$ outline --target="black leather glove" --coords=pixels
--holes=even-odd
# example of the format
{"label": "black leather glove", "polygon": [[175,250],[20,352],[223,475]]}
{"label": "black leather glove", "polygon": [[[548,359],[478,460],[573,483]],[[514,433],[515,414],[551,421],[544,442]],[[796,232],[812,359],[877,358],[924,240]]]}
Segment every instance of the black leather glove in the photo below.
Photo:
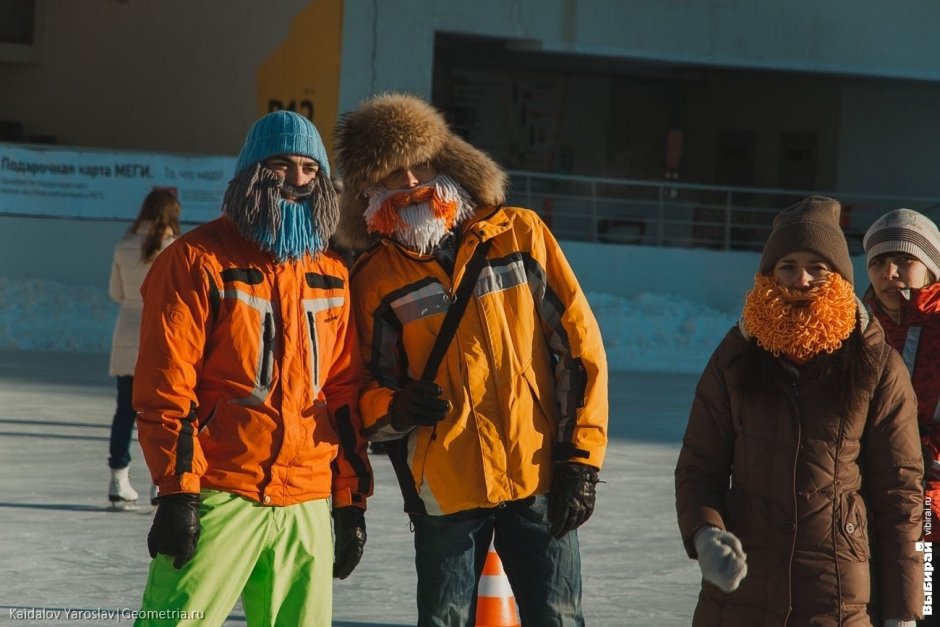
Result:
{"label": "black leather glove", "polygon": [[335,554],[333,570],[333,578],[345,579],[352,573],[362,557],[367,538],[364,516],[364,510],[355,506],[347,506],[333,510],[335,542]]}
{"label": "black leather glove", "polygon": [[443,389],[434,382],[421,380],[412,380],[401,389],[396,392],[389,406],[389,416],[392,427],[398,431],[407,431],[416,426],[432,426],[444,419],[447,415],[451,407],[449,401],[438,398],[443,393]]}
{"label": "black leather glove", "polygon": [[552,535],[559,538],[581,525],[589,519],[594,510],[596,497],[595,487],[599,480],[597,470],[590,466],[571,462],[555,463],[553,478],[549,494],[548,513]]}
{"label": "black leather glove", "polygon": [[180,569],[193,557],[200,533],[199,511],[200,507],[200,498],[198,494],[182,493],[157,497],[157,508],[147,541],[150,555],[153,559],[160,553],[176,558],[173,564],[176,569]]}

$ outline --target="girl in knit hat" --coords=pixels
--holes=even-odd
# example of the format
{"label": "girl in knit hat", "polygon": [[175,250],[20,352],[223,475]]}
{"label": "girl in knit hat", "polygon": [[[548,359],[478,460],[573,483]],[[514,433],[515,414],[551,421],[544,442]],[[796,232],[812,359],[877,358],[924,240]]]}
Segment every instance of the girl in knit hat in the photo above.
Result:
{"label": "girl in knit hat", "polygon": [[863,300],[884,328],[888,343],[900,352],[910,374],[918,400],[918,414],[927,471],[924,516],[924,536],[927,541],[940,540],[940,430],[940,361],[937,356],[940,351],[940,262],[940,232],[934,221],[915,211],[903,208],[886,213],[869,228],[863,240],[867,260],[870,285]]}
{"label": "girl in knit hat", "polygon": [[[831,198],[811,196],[777,215],[739,324],[730,330],[713,354],[699,381],[676,470],[676,495],[679,526],[688,555],[698,561],[704,579],[692,625],[875,625],[911,627],[921,612],[923,564],[915,544],[920,536],[920,483],[923,472],[916,423],[916,402],[902,362],[854,296],[852,266],[846,242],[839,225],[840,204]],[[880,617],[871,602],[879,599]]]}

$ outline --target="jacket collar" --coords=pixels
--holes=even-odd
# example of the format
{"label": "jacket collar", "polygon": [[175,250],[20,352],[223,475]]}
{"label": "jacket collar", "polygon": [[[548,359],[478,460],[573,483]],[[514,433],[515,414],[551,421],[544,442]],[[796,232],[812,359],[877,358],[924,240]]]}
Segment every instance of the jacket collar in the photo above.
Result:
{"label": "jacket collar", "polygon": [[[510,229],[510,222],[502,206],[478,207],[471,217],[460,226],[459,245],[469,237],[475,237],[480,241],[486,241]],[[380,245],[396,248],[402,253],[413,259],[420,261],[429,261],[433,259],[433,255],[419,253],[406,247],[394,240],[383,236],[380,240]]]}
{"label": "jacket collar", "polygon": [[940,281],[921,288],[910,290],[910,298],[901,304],[900,317],[900,323],[895,323],[881,308],[872,286],[867,289],[862,300],[872,313],[876,315],[883,325],[902,326],[907,326],[923,324],[940,313]]}

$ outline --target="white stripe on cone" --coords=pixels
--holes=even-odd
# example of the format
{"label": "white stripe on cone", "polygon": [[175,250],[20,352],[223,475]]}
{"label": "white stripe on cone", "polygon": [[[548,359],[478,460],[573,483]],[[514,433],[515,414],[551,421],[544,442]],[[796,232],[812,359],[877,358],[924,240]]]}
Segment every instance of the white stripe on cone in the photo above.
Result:
{"label": "white stripe on cone", "polygon": [[512,590],[507,577],[504,575],[483,575],[480,579],[478,592],[478,596],[483,597],[488,597],[505,598],[513,596]]}

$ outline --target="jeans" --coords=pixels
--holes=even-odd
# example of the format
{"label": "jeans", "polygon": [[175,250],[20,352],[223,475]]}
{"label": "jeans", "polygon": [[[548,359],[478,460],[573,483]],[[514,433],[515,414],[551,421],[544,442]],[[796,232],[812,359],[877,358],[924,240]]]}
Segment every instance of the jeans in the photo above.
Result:
{"label": "jeans", "polygon": [[136,412],[132,405],[133,376],[117,376],[117,404],[111,428],[109,451],[109,468],[116,469],[127,467],[131,461],[130,448],[131,439],[136,417]]}
{"label": "jeans", "polygon": [[547,494],[507,503],[494,508],[476,509],[444,516],[413,515],[418,582],[417,599],[419,627],[461,627],[475,625],[477,587],[492,537],[510,583],[519,610],[522,624],[542,627],[583,625],[579,545],[576,529],[559,539],[551,537],[547,511]]}

